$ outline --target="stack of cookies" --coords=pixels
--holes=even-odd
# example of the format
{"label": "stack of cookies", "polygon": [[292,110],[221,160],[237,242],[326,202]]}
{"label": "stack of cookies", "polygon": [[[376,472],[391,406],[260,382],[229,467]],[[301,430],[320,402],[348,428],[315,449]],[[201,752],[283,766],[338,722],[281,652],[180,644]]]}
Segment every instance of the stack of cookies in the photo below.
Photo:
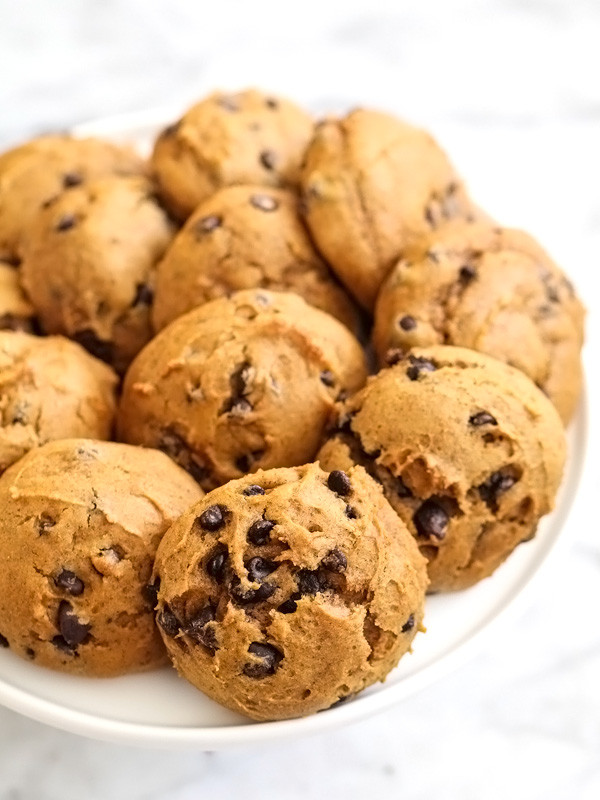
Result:
{"label": "stack of cookies", "polygon": [[565,460],[564,428],[574,413],[580,391],[584,311],[570,282],[537,242],[523,232],[502,228],[478,207],[433,137],[387,114],[361,109],[319,122],[288,100],[253,90],[236,94],[214,93],[159,134],[149,161],[112,142],[53,135],[36,139],[0,156],[0,645],[39,665],[100,678],[159,667],[170,661],[191,684],[225,705],[259,721],[300,716],[332,707],[387,675],[423,628],[426,593],[462,590],[490,576],[553,507]]}

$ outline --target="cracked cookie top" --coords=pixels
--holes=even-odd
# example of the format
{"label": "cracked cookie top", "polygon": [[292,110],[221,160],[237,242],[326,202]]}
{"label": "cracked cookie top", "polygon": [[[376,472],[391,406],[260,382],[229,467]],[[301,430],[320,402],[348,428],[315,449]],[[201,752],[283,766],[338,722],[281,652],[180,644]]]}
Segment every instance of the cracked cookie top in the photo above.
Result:
{"label": "cracked cookie top", "polygon": [[426,583],[425,563],[408,531],[382,495],[381,489],[360,467],[327,473],[314,464],[296,468],[261,471],[215,489],[170,528],[158,550],[153,583],[158,595],[157,621],[175,667],[185,678],[220,703],[256,719],[277,719],[299,716],[325,709],[384,677],[408,649],[422,622]]}

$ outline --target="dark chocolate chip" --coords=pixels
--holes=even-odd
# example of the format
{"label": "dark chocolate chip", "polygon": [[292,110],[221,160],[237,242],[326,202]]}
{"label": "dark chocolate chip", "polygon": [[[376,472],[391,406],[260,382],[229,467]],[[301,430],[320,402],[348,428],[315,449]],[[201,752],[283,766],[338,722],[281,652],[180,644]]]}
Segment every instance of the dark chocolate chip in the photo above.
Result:
{"label": "dark chocolate chip", "polygon": [[56,522],[50,516],[46,514],[42,514],[36,521],[36,526],[38,535],[42,535],[47,533],[50,529],[56,525]]}
{"label": "dark chocolate chip", "polygon": [[274,198],[265,194],[253,194],[250,198],[250,203],[256,208],[262,211],[271,212],[278,208],[278,201]]}
{"label": "dark chocolate chip", "polygon": [[297,604],[296,600],[301,598],[298,593],[294,593],[289,599],[280,604],[277,609],[280,613],[287,614],[294,613],[297,609]]}
{"label": "dark chocolate chip", "polygon": [[262,166],[266,169],[271,171],[275,169],[277,162],[277,158],[275,153],[271,150],[265,150],[260,153],[259,159]]}
{"label": "dark chocolate chip", "polygon": [[208,623],[214,621],[216,617],[216,607],[209,602],[202,608],[196,616],[188,621],[184,629],[184,633],[197,642],[205,647],[213,656],[218,648],[215,631],[212,627],[207,627]]}
{"label": "dark chocolate chip", "polygon": [[82,594],[84,590],[84,582],[73,572],[63,568],[61,571],[54,579],[56,586],[66,591],[73,596],[78,596]]}
{"label": "dark chocolate chip", "polygon": [[202,218],[196,223],[195,228],[196,232],[202,235],[206,233],[209,233],[218,228],[222,223],[222,217],[215,215],[209,215]]}
{"label": "dark chocolate chip", "polygon": [[231,374],[229,379],[230,389],[230,397],[227,399],[222,408],[222,413],[234,412],[239,413],[241,412],[246,413],[253,408],[245,396],[248,391],[248,383],[251,366],[250,362],[246,361],[237,365]]}
{"label": "dark chocolate chip", "polygon": [[250,526],[247,533],[247,541],[258,546],[266,544],[270,537],[270,534],[276,523],[274,521],[266,519],[259,519]]}
{"label": "dark chocolate chip", "polygon": [[439,503],[432,499],[428,499],[418,508],[413,517],[413,521],[420,536],[431,537],[441,540],[445,537],[449,520],[449,516],[445,510]]}
{"label": "dark chocolate chip", "polygon": [[57,623],[60,633],[69,646],[76,647],[87,639],[91,628],[90,624],[82,623],[75,614],[70,603],[66,601],[60,601],[58,612]]}
{"label": "dark chocolate chip", "polygon": [[264,488],[256,484],[252,484],[243,490],[243,495],[247,496],[264,495],[265,493]]}
{"label": "dark chocolate chip", "polygon": [[470,416],[469,421],[470,424],[477,427],[485,425],[492,425],[494,426],[498,424],[496,418],[489,413],[485,411],[481,411],[474,414]]}
{"label": "dark chocolate chip", "polygon": [[400,328],[405,331],[410,331],[414,329],[417,325],[415,318],[409,315],[405,315],[401,317],[398,323]]}
{"label": "dark chocolate chip", "polygon": [[228,547],[222,543],[218,543],[211,551],[206,561],[205,567],[207,574],[219,584],[224,581],[227,562],[228,560]]}
{"label": "dark chocolate chip", "polygon": [[276,587],[269,583],[263,583],[256,589],[249,589],[245,590],[241,588],[238,576],[234,576],[230,585],[230,593],[233,599],[239,604],[244,605],[262,601],[267,599],[275,592]]}
{"label": "dark chocolate chip", "polygon": [[189,462],[185,467],[188,473],[193,477],[196,482],[201,483],[208,478],[210,472],[207,468],[200,464],[192,457]]}
{"label": "dark chocolate chip", "polygon": [[114,354],[114,347],[112,343],[100,339],[94,331],[90,329],[84,329],[74,333],[71,337],[93,355],[103,361],[109,363],[113,360]]}
{"label": "dark chocolate chip", "polygon": [[414,628],[415,624],[415,621],[414,614],[411,614],[405,624],[402,626],[401,631],[402,633],[406,633],[410,631]]}
{"label": "dark chocolate chip", "polygon": [[409,358],[411,365],[406,371],[406,375],[412,381],[416,381],[422,372],[432,372],[437,369],[435,364],[427,358],[410,355]]}
{"label": "dark chocolate chip", "polygon": [[226,509],[220,505],[211,505],[200,514],[197,520],[201,528],[206,531],[215,532],[225,526],[225,517]]}
{"label": "dark chocolate chip", "polygon": [[494,513],[498,510],[498,498],[512,487],[517,482],[518,478],[511,472],[500,470],[491,475],[483,483],[478,486],[478,490],[481,498]]}
{"label": "dark chocolate chip", "polygon": [[266,577],[277,569],[279,565],[278,563],[258,556],[252,558],[246,563],[246,567],[249,579],[254,582],[262,582]]}
{"label": "dark chocolate chip", "polygon": [[58,232],[63,232],[68,230],[75,226],[77,221],[75,215],[71,214],[64,214],[59,220],[55,226],[55,230]]}
{"label": "dark chocolate chip", "polygon": [[259,679],[274,674],[283,658],[283,653],[272,645],[266,643],[254,642],[248,647],[248,652],[258,657],[261,661],[245,664],[243,668],[243,673],[250,678]]}
{"label": "dark chocolate chip", "polygon": [[402,349],[398,348],[394,348],[388,350],[385,356],[385,361],[386,365],[390,367],[395,365],[402,361],[405,357],[405,353]]}
{"label": "dark chocolate chip", "polygon": [[337,548],[333,548],[322,560],[321,565],[326,569],[336,573],[344,573],[347,567],[347,559],[344,553]]}
{"label": "dark chocolate chip", "polygon": [[352,506],[350,505],[346,505],[345,512],[346,516],[350,519],[357,519],[358,517],[358,513],[356,509]]}
{"label": "dark chocolate chip", "polygon": [[160,577],[157,576],[152,583],[146,584],[141,590],[143,599],[151,610],[155,610],[158,602],[158,594],[160,587]]}
{"label": "dark chocolate chip", "polygon": [[318,572],[305,569],[298,571],[296,578],[298,589],[301,595],[314,595],[327,589],[327,584],[323,577]]}
{"label": "dark chocolate chip", "polygon": [[333,373],[329,370],[323,370],[320,375],[320,379],[323,384],[328,387],[333,387],[335,384],[335,379]]}
{"label": "dark chocolate chip", "polygon": [[146,284],[141,283],[136,286],[136,293],[133,301],[132,306],[144,305],[148,306],[152,305],[154,298],[154,290]]}
{"label": "dark chocolate chip", "polygon": [[352,491],[351,483],[346,473],[340,470],[334,470],[328,475],[327,484],[330,490],[341,496],[348,496]]}
{"label": "dark chocolate chip", "polygon": [[276,99],[272,98],[267,98],[265,101],[266,106],[270,109],[275,110],[279,108],[279,103]]}
{"label": "dark chocolate chip", "polygon": [[79,173],[73,172],[68,172],[63,175],[63,188],[69,188],[74,187],[80,185],[83,181],[83,177]]}
{"label": "dark chocolate chip", "polygon": [[175,637],[181,628],[179,621],[167,603],[158,614],[157,621],[159,625],[168,636]]}
{"label": "dark chocolate chip", "polygon": [[52,644],[59,650],[70,655],[76,655],[74,649],[65,639],[62,635],[57,635],[52,638]]}
{"label": "dark chocolate chip", "polygon": [[9,643],[7,638],[1,634],[0,635],[0,647],[4,648],[8,648],[9,647]]}
{"label": "dark chocolate chip", "polygon": [[460,268],[459,275],[460,279],[462,283],[467,284],[471,282],[476,279],[477,275],[477,270],[473,266],[469,265],[465,265]]}

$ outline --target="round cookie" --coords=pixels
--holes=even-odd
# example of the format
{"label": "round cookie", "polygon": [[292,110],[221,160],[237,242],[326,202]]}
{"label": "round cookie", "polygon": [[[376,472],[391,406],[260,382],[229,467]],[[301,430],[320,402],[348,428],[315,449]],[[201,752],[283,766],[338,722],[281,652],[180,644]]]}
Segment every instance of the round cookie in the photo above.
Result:
{"label": "round cookie", "polygon": [[206,490],[257,469],[304,464],[314,459],[329,414],[340,391],[356,391],[367,379],[363,352],[353,335],[338,321],[292,294],[247,290],[206,304],[173,321],[146,346],[130,367],[125,379],[118,418],[118,435],[124,441],[162,449],[190,472]]}
{"label": "round cookie", "polygon": [[62,333],[75,339],[96,356],[123,372],[136,354],[151,337],[150,313],[156,265],[171,241],[172,227],[165,213],[157,203],[153,187],[145,178],[107,177],[65,191],[39,213],[31,229],[21,268],[23,284],[37,311],[44,329],[50,333]]}
{"label": "round cookie", "polygon": [[298,197],[290,191],[253,186],[234,186],[221,189],[199,206],[176,237],[158,267],[153,319],[155,329],[159,330],[174,319],[193,308],[218,297],[226,296],[238,290],[262,287],[275,290],[296,292],[312,305],[330,313],[352,329],[357,328],[357,313],[351,301],[314,248],[297,210]]}
{"label": "round cookie", "polygon": [[117,376],[109,367],[90,355],[76,343],[59,336],[39,337],[19,332],[0,331],[0,473],[29,451],[52,440],[76,437],[107,439],[111,436],[115,413]]}
{"label": "round cookie", "polygon": [[315,463],[297,468],[262,471],[216,489],[194,506],[171,527],[159,547],[154,573],[158,596],[157,621],[171,659],[182,676],[217,701],[256,720],[281,719],[305,715],[328,708],[386,676],[410,646],[422,622],[427,581],[425,564],[412,537],[382,495],[381,490],[360,466],[347,473],[324,473]]}
{"label": "round cookie", "polygon": [[476,212],[468,199],[462,184],[444,153],[429,134],[384,113],[357,108],[342,119],[328,119],[318,125],[313,139],[307,150],[302,170],[301,182],[306,219],[317,246],[342,281],[361,304],[371,311],[378,290],[387,273],[407,245],[448,219],[470,216]]}
{"label": "round cookie", "polygon": [[189,109],[178,122],[166,128],[157,139],[151,161],[165,204],[176,218],[186,219],[198,205],[221,187],[236,184],[254,184],[273,187],[297,185],[302,157],[313,131],[312,117],[288,100],[251,89],[234,94],[216,92]]}
{"label": "round cookie", "polygon": [[324,469],[345,469],[358,462],[383,485],[385,495],[416,538],[422,553],[427,557],[432,591],[463,589],[490,575],[519,543],[533,537],[540,517],[552,510],[565,459],[565,440],[560,418],[550,402],[525,374],[486,355],[461,348],[438,346],[395,355],[396,364],[371,378],[365,387],[341,406],[337,426],[317,456]]}
{"label": "round cookie", "polygon": [[203,494],[191,478],[160,452],[86,439],[55,441],[29,453],[0,477],[0,637],[14,652],[43,666],[80,675],[106,677],[158,667],[165,661],[164,649],[154,623],[155,592],[149,584],[156,549],[168,526]]}
{"label": "round cookie", "polygon": [[374,343],[380,362],[384,363],[387,349],[446,344],[466,347],[487,353],[522,370],[549,396],[565,423],[572,417],[581,390],[582,376],[580,352],[583,341],[584,310],[570,283],[535,240],[523,232],[481,223],[455,222],[440,229],[408,250],[392,271],[380,290],[375,311]]}
{"label": "round cookie", "polygon": [[6,330],[34,332],[37,326],[33,307],[25,295],[20,285],[18,270],[11,263],[0,261],[0,330]]}
{"label": "round cookie", "polygon": [[27,239],[29,229],[40,208],[63,190],[106,175],[131,175],[143,173],[144,163],[131,149],[94,138],[79,139],[64,135],[48,135],[31,140],[0,155],[0,257],[17,264],[20,258],[22,241]]}

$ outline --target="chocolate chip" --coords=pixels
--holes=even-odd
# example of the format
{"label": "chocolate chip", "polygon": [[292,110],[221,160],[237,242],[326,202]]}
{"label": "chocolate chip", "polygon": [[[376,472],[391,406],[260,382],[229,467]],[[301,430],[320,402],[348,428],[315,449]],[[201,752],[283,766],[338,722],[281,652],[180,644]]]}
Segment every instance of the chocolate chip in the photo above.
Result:
{"label": "chocolate chip", "polygon": [[228,547],[220,542],[211,551],[206,561],[205,567],[207,574],[219,584],[223,582],[225,577],[225,572],[228,559]]}
{"label": "chocolate chip", "polygon": [[296,576],[298,589],[301,595],[315,595],[320,592],[324,591],[328,588],[325,579],[318,572],[305,569],[298,571]]}
{"label": "chocolate chip", "polygon": [[412,381],[416,381],[422,372],[432,372],[437,369],[435,364],[427,358],[410,355],[409,358],[411,365],[406,371],[407,377]]}
{"label": "chocolate chip", "polygon": [[27,647],[25,651],[27,657],[31,659],[32,661],[35,657],[35,652],[32,647]]}
{"label": "chocolate chip", "polygon": [[330,490],[341,496],[346,496],[351,494],[352,490],[351,482],[346,473],[340,470],[334,470],[328,475],[327,484]]}
{"label": "chocolate chip", "polygon": [[66,642],[65,638],[61,635],[57,635],[52,638],[52,644],[59,650],[72,656],[76,654],[73,647]]}
{"label": "chocolate chip", "polygon": [[418,508],[413,517],[413,521],[420,536],[431,537],[441,540],[445,537],[447,528],[449,521],[449,516],[445,510],[439,503],[432,499],[428,499]]}
{"label": "chocolate chip", "polygon": [[346,505],[345,511],[345,515],[350,519],[357,519],[358,517],[358,513],[356,509],[352,506],[350,505]]}
{"label": "chocolate chip", "polygon": [[385,361],[386,365],[390,367],[395,365],[404,360],[405,356],[405,352],[398,348],[394,348],[388,350],[385,356]]}
{"label": "chocolate chip", "polygon": [[277,609],[280,613],[287,614],[294,613],[297,609],[297,604],[296,600],[302,596],[298,593],[294,593],[290,598],[279,605]]}
{"label": "chocolate chip", "polygon": [[223,405],[221,413],[228,413],[232,412],[239,413],[246,413],[253,409],[245,395],[249,392],[248,384],[250,379],[251,364],[247,360],[236,366],[229,379],[230,389],[230,396]]}
{"label": "chocolate chip", "polygon": [[159,577],[157,576],[153,582],[142,587],[142,597],[151,610],[155,610],[158,602],[158,594],[161,582]]}
{"label": "chocolate chip", "polygon": [[79,173],[73,172],[68,172],[63,175],[63,188],[69,188],[74,187],[80,185],[83,181],[83,177]]}
{"label": "chocolate chip", "polygon": [[459,275],[460,279],[462,283],[467,284],[471,282],[476,279],[477,275],[477,270],[473,266],[469,265],[465,265],[460,268]]}
{"label": "chocolate chip", "polygon": [[207,531],[214,532],[224,527],[226,510],[224,506],[218,505],[211,505],[200,514],[197,520],[201,528]]}
{"label": "chocolate chip", "polygon": [[271,212],[278,208],[278,201],[274,198],[265,194],[253,194],[250,198],[250,203],[256,208],[262,211]]}
{"label": "chocolate chip", "polygon": [[4,648],[8,648],[9,647],[9,643],[7,638],[1,634],[0,635],[0,647]]}
{"label": "chocolate chip", "polygon": [[189,461],[185,467],[186,471],[200,484],[210,476],[210,472],[207,468],[200,464],[199,464],[192,456]]}
{"label": "chocolate chip", "polygon": [[252,558],[246,563],[246,567],[249,579],[254,582],[261,582],[270,574],[278,568],[279,564],[276,562],[256,556]]}
{"label": "chocolate chip", "polygon": [[469,423],[472,425],[477,427],[485,425],[498,425],[497,420],[489,413],[485,411],[481,411],[474,414],[469,417]]}
{"label": "chocolate chip", "polygon": [[337,548],[333,548],[322,560],[321,565],[326,569],[336,573],[344,573],[347,567],[347,559],[344,553]]}
{"label": "chocolate chip", "polygon": [[213,656],[218,648],[215,631],[212,627],[207,627],[208,623],[214,621],[216,617],[216,607],[209,602],[203,607],[195,617],[188,621],[184,629],[184,633],[197,642],[205,647]]}
{"label": "chocolate chip", "polygon": [[406,633],[410,631],[414,628],[415,624],[415,621],[414,614],[411,614],[408,618],[407,622],[402,626],[401,631],[402,633]]}
{"label": "chocolate chip", "polygon": [[499,470],[491,475],[483,483],[478,486],[478,490],[481,498],[494,513],[498,510],[498,499],[502,494],[506,492],[518,481],[518,477],[514,475],[512,471],[507,471]]}
{"label": "chocolate chip", "polygon": [[243,495],[248,496],[264,495],[265,493],[264,488],[256,484],[252,484],[243,490]]}
{"label": "chocolate chip", "polygon": [[323,384],[328,387],[333,387],[335,384],[335,379],[333,373],[329,370],[323,370],[320,375],[320,379]]}
{"label": "chocolate chip", "polygon": [[54,579],[56,586],[66,591],[73,596],[78,596],[82,594],[84,590],[84,582],[73,572],[63,568],[61,571]]}
{"label": "chocolate chip", "polygon": [[70,603],[66,601],[62,601],[59,605],[57,622],[60,633],[68,645],[74,648],[83,643],[88,637],[91,626],[80,621],[74,612]]}
{"label": "chocolate chip", "polygon": [[71,337],[93,355],[103,361],[109,363],[113,360],[114,354],[114,347],[112,343],[100,339],[92,329],[84,329],[74,333]]}
{"label": "chocolate chip", "polygon": [[256,589],[251,589],[245,590],[241,588],[238,576],[234,576],[230,585],[230,593],[233,599],[239,604],[244,605],[262,601],[267,599],[275,592],[276,587],[269,583],[263,583]]}
{"label": "chocolate chip", "polygon": [[254,642],[248,647],[248,652],[258,657],[261,661],[252,663],[245,664],[243,668],[243,673],[247,676],[254,679],[259,679],[274,674],[283,658],[283,653],[272,645],[266,643]]}
{"label": "chocolate chip", "polygon": [[273,150],[265,150],[260,153],[259,159],[261,164],[265,169],[270,170],[274,170],[277,162],[277,158]]}
{"label": "chocolate chip", "polygon": [[417,323],[415,318],[409,315],[404,315],[406,316],[401,317],[398,323],[400,328],[405,331],[410,331],[417,327]]}
{"label": "chocolate chip", "polygon": [[68,230],[75,226],[77,220],[74,214],[64,214],[59,220],[55,226],[55,231],[59,232],[63,232]]}
{"label": "chocolate chip", "polygon": [[168,636],[175,637],[181,628],[179,621],[167,603],[158,614],[157,621],[159,625]]}
{"label": "chocolate chip", "polygon": [[37,519],[35,524],[37,529],[38,535],[43,535],[47,533],[50,529],[56,525],[56,523],[48,514],[43,514]]}
{"label": "chocolate chip", "polygon": [[279,108],[279,103],[276,99],[272,98],[267,98],[265,101],[266,106],[270,109],[275,110]]}
{"label": "chocolate chip", "polygon": [[146,284],[141,283],[136,286],[136,293],[132,305],[134,307],[140,305],[144,305],[148,306],[152,305],[154,298],[154,292],[152,288]]}
{"label": "chocolate chip", "polygon": [[247,533],[247,541],[258,546],[266,544],[270,537],[270,534],[276,523],[274,521],[266,519],[259,519],[250,526]]}
{"label": "chocolate chip", "polygon": [[215,215],[209,215],[202,218],[196,223],[195,228],[196,232],[200,234],[200,235],[211,232],[222,225],[222,217]]}

